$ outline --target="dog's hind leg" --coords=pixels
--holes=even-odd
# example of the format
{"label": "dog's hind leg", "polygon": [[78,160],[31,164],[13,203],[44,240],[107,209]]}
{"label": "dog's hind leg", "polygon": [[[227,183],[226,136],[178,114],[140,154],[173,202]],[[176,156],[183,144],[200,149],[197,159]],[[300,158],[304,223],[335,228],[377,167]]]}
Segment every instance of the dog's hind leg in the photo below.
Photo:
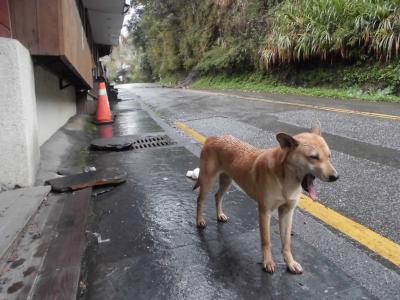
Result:
{"label": "dog's hind leg", "polygon": [[232,180],[227,174],[222,173],[219,177],[219,188],[216,194],[215,195],[216,207],[216,211],[217,221],[220,222],[227,222],[228,218],[223,212],[222,207],[222,202],[224,193],[226,192],[231,184]]}
{"label": "dog's hind leg", "polygon": [[203,216],[203,212],[204,202],[207,194],[211,187],[214,180],[215,175],[212,177],[200,176],[199,179],[199,188],[200,186],[199,193],[197,199],[197,210],[196,219],[197,227],[201,228],[205,228],[206,226],[206,222]]}
{"label": "dog's hind leg", "polygon": [[211,188],[217,174],[219,174],[219,167],[217,163],[217,158],[214,152],[207,145],[207,141],[201,152],[200,157],[200,172],[197,184],[200,188],[197,200],[197,210],[196,219],[197,227],[201,228],[205,228],[206,224],[205,220],[203,216],[203,208],[205,199],[207,194]]}

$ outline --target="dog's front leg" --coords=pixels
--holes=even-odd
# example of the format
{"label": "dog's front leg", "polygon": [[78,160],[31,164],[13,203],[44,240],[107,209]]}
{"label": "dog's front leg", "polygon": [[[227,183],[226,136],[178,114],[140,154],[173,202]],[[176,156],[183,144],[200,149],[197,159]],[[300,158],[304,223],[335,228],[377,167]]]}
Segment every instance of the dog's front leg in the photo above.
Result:
{"label": "dog's front leg", "polygon": [[303,270],[300,264],[295,261],[292,255],[291,250],[291,235],[292,221],[295,205],[286,204],[279,207],[278,211],[279,215],[279,220],[280,232],[282,244],[282,253],[285,261],[287,265],[289,271],[296,274],[301,274]]}
{"label": "dog's front leg", "polygon": [[259,211],[259,224],[261,240],[262,252],[262,258],[263,256],[262,264],[264,269],[269,273],[273,273],[276,266],[272,258],[271,248],[270,231],[270,227],[271,211],[268,210],[261,204],[258,209]]}

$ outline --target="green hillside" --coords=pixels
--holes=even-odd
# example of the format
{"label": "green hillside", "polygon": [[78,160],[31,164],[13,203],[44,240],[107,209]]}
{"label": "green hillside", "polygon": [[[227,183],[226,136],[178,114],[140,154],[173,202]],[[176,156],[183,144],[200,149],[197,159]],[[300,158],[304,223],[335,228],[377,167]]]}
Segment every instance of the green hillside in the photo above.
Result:
{"label": "green hillside", "polygon": [[165,0],[150,0],[146,1],[135,1],[136,15],[131,21],[129,38],[125,41],[135,55],[130,64],[135,65],[129,71],[128,80],[155,81],[174,84],[185,79],[189,73],[195,74],[198,81],[193,84],[196,88],[227,88],[264,91],[298,93],[344,98],[359,98],[369,100],[399,101],[400,89],[400,66],[399,62],[400,40],[400,0],[356,0],[352,1],[338,0],[286,0],[282,1],[236,0],[205,0],[201,1]]}

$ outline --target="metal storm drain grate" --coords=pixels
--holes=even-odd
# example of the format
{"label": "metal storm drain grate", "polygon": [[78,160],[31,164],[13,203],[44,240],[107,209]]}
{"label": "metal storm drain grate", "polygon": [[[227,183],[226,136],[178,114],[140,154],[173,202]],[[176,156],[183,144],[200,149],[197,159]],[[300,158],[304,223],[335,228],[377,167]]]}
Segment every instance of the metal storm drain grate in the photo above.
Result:
{"label": "metal storm drain grate", "polygon": [[169,146],[175,144],[168,136],[164,135],[162,136],[149,136],[141,137],[133,141],[132,145],[133,149],[138,149],[136,150],[151,148],[155,148]]}

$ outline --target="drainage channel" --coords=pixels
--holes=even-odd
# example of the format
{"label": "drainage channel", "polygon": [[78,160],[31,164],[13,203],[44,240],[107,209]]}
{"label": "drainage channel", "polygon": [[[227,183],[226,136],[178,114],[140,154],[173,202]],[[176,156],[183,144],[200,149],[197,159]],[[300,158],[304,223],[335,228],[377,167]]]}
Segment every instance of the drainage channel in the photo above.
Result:
{"label": "drainage channel", "polygon": [[173,141],[166,135],[157,135],[153,136],[147,136],[141,137],[133,141],[132,145],[133,149],[137,150],[151,148],[156,148],[168,146],[176,144],[177,143]]}

